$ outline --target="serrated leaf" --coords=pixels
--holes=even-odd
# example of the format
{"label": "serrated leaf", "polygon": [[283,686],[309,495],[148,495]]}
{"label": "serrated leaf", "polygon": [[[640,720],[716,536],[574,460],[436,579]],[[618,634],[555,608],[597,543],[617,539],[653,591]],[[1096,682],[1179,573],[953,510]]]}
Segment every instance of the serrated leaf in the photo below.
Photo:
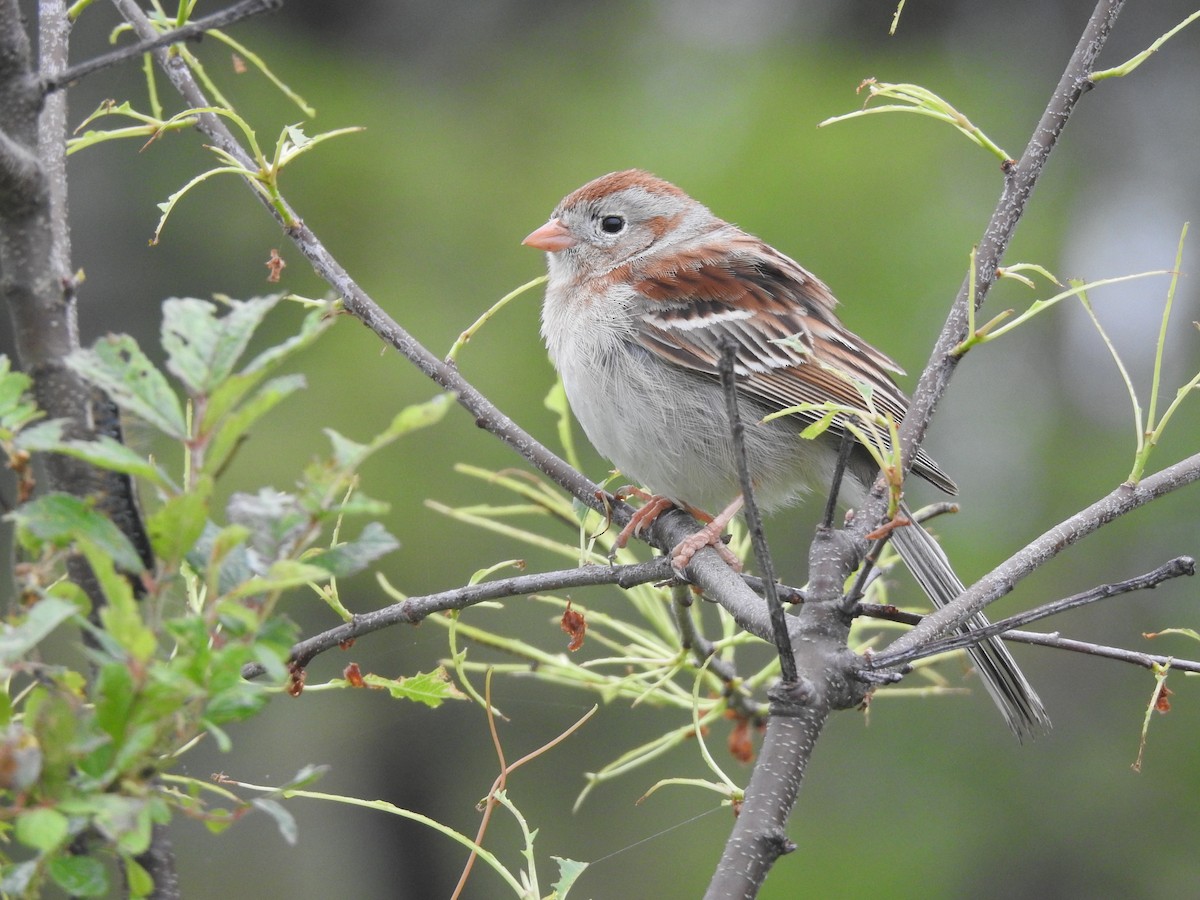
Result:
{"label": "serrated leaf", "polygon": [[205,573],[205,577],[211,582],[214,576],[208,571],[213,567],[218,571],[217,586],[219,593],[223,594],[252,576],[248,553],[244,544],[250,534],[250,530],[244,526],[235,524],[220,528],[211,522],[207,522],[199,540],[192,551],[188,553],[186,559],[195,571]]}
{"label": "serrated leaf", "polygon": [[301,586],[311,583],[325,583],[330,576],[326,570],[317,566],[309,565],[292,560],[280,560],[273,563],[265,575],[253,577],[228,593],[229,598],[236,599],[259,594],[285,590],[289,588]]}
{"label": "serrated leaf", "polygon": [[172,298],[164,301],[161,334],[162,345],[167,354],[167,368],[195,395],[207,395],[217,385],[230,376],[257,329],[267,314],[279,301],[279,294],[242,301],[229,300],[226,315],[218,317],[219,308],[215,303],[195,298]]}
{"label": "serrated leaf", "polygon": [[66,440],[64,436],[69,423],[67,419],[60,418],[42,421],[23,429],[14,439],[15,445],[21,449],[33,452],[52,449]]}
{"label": "serrated leaf", "polygon": [[306,381],[303,375],[295,374],[269,380],[255,396],[223,419],[213,434],[204,465],[206,471],[215,473],[221,469],[251,426],[259,419],[285,398],[306,386]]}
{"label": "serrated leaf", "polygon": [[200,540],[208,520],[209,503],[213,487],[212,476],[201,475],[189,492],[168,498],[161,507],[148,516],[146,522],[149,537],[156,556],[169,566],[177,565],[190,553]]}
{"label": "serrated leaf", "polygon": [[333,453],[333,460],[336,466],[341,469],[354,469],[367,457],[368,445],[360,443],[348,438],[331,428],[327,428],[323,430],[331,442]]}
{"label": "serrated leaf", "polygon": [[110,335],[98,340],[91,349],[79,349],[67,357],[67,363],[80,375],[103,389],[125,410],[171,437],[181,440],[187,436],[184,414],[178,398],[163,375],[142,352],[133,338],[127,335]]}
{"label": "serrated leaf", "polygon": [[126,577],[116,571],[112,561],[93,543],[86,539],[80,539],[77,544],[93,571],[108,602],[99,612],[101,622],[110,637],[114,640],[137,662],[147,662],[157,651],[157,642],[154,632],[144,624],[130,584]]}
{"label": "serrated leaf", "polygon": [[234,493],[226,506],[226,514],[230,522],[247,528],[250,546],[254,555],[250,563],[256,574],[263,574],[270,562],[293,553],[297,541],[309,528],[309,518],[294,495],[270,488],[262,488],[256,494]]}
{"label": "serrated leaf", "polygon": [[143,563],[127,537],[108,519],[80,498],[64,493],[50,493],[23,505],[13,515],[20,527],[41,540],[65,547],[73,540],[86,540],[93,544],[121,568],[131,572],[140,572],[143,568]]}
{"label": "serrated leaf", "polygon": [[365,569],[374,561],[399,548],[400,542],[393,536],[378,522],[371,522],[366,525],[358,538],[341,544],[331,549],[305,557],[305,562],[321,567],[335,577],[348,577]]}
{"label": "serrated leaf", "polygon": [[47,867],[53,881],[71,896],[78,897],[104,897],[110,891],[105,866],[98,860],[89,856],[56,856]]}
{"label": "serrated leaf", "polygon": [[329,314],[329,308],[317,308],[307,313],[297,334],[280,344],[275,345],[265,350],[248,363],[242,370],[242,375],[262,374],[277,365],[285,358],[309,345],[337,320]]}
{"label": "serrated leaf", "polygon": [[26,395],[32,386],[32,379],[24,373],[10,371],[11,365],[7,356],[0,353],[0,437],[13,435],[31,421],[42,415],[34,402]]}
{"label": "serrated leaf", "polygon": [[144,479],[164,489],[172,488],[170,479],[161,469],[142,455],[110,436],[102,435],[93,440],[62,440],[62,420],[53,420],[23,431],[17,443],[21,448],[33,452],[54,452],[82,460],[103,469],[119,472]]}
{"label": "serrated leaf", "polygon": [[19,814],[16,821],[16,838],[22,844],[44,853],[51,851],[61,845],[69,834],[69,819],[57,810],[49,807],[26,809]]}
{"label": "serrated leaf", "polygon": [[12,371],[10,358],[5,354],[0,354],[0,417],[6,413],[20,402],[22,397],[32,386],[32,379],[25,373]]}
{"label": "serrated leaf", "polygon": [[20,624],[14,627],[3,626],[0,630],[0,665],[9,666],[25,656],[59,625],[74,616],[78,611],[74,605],[64,600],[52,597],[48,597],[41,600],[30,609]]}
{"label": "serrated leaf", "polygon": [[409,700],[422,703],[432,708],[439,707],[445,700],[460,700],[466,698],[450,680],[444,667],[440,666],[431,672],[393,679],[373,674],[364,674],[363,679],[368,687],[387,689],[394,698]]}
{"label": "serrated leaf", "polygon": [[566,900],[568,892],[578,878],[588,867],[588,863],[552,856],[552,860],[557,864],[559,872],[559,878],[552,886],[556,900]]}

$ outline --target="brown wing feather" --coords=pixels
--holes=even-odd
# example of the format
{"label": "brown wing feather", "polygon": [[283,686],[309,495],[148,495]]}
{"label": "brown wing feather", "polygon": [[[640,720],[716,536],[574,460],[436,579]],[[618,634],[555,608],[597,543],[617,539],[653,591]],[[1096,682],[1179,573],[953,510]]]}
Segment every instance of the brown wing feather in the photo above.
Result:
{"label": "brown wing feather", "polygon": [[[670,269],[646,260],[632,273],[638,295],[644,300],[636,337],[647,349],[681,366],[716,378],[723,345],[731,338],[736,348],[735,372],[746,392],[772,410],[831,400],[866,412],[867,405],[858,385],[864,385],[876,410],[901,421],[909,403],[888,373],[902,371],[891,359],[846,329],[835,315],[836,300],[826,286],[791,259],[739,231],[734,238],[734,254],[700,246],[674,255]],[[919,452],[913,469],[944,491],[955,492],[955,485],[924,451]],[[799,415],[811,421],[821,416],[816,412]],[[841,423],[833,422],[832,431],[841,433]]]}

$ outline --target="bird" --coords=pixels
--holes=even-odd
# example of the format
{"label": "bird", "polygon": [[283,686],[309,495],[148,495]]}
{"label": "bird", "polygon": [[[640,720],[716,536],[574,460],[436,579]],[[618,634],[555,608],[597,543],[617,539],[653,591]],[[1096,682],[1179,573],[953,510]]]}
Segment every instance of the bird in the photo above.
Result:
{"label": "bird", "polygon": [[[910,403],[892,377],[903,372],[893,360],[847,328],[836,315],[837,300],[823,281],[763,240],[722,219],[675,185],[638,168],[608,173],[569,193],[523,244],[546,252],[548,272],[540,331],[576,419],[597,451],[655,495],[645,508],[663,509],[668,501],[692,512],[721,508],[698,540],[711,544],[742,501],[736,454],[719,373],[723,351],[732,346],[739,415],[745,423],[744,447],[755,498],[765,512],[796,504],[813,490],[830,490],[850,413],[902,421]],[[1042,702],[999,638],[991,637],[968,649],[987,690],[1013,732],[1022,740],[1050,729],[1050,721]],[[891,529],[891,542],[935,607],[944,606],[966,590],[942,548],[918,522]],[[854,442],[838,499],[851,509],[863,504],[880,469],[865,445]],[[954,495],[958,487],[925,450],[919,449],[911,471],[944,492]],[[837,412],[814,440],[799,436],[806,427],[825,417],[829,402]],[[676,548],[676,569],[682,569],[698,545]],[[979,613],[963,629],[984,627],[988,621]],[[763,422],[765,416],[787,410],[789,414]]]}

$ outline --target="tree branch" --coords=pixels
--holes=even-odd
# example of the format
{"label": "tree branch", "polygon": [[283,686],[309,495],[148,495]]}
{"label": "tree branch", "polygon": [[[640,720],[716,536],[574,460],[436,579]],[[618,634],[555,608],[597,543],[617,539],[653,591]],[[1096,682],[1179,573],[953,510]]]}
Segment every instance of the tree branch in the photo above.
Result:
{"label": "tree branch", "polygon": [[990,603],[1010,592],[1019,581],[1073,544],[1119,517],[1163,495],[1200,479],[1200,453],[1146,478],[1138,485],[1122,484],[1110,494],[1041,535],[972,586],[954,602],[924,618],[919,625],[896,640],[884,651],[869,660],[872,667],[886,665],[875,662],[894,656],[898,659],[915,648],[938,638],[956,628]]}
{"label": "tree branch", "polygon": [[[906,473],[959,360],[951,351],[967,336],[968,308],[973,291],[975,308],[981,307],[997,277],[997,271],[1044,167],[1078,101],[1092,87],[1090,76],[1125,0],[1099,0],[1040,120],[1019,160],[1007,169],[1003,190],[977,248],[975,271],[965,278],[927,364],[914,391],[912,401],[900,428],[900,446]],[[869,522],[863,522],[862,529],[870,531]]]}
{"label": "tree branch", "polygon": [[1121,582],[1100,585],[1068,597],[1057,600],[965,633],[958,633],[924,643],[903,652],[888,651],[870,656],[873,665],[882,668],[909,663],[919,659],[972,646],[993,636],[1003,635],[1015,628],[1094,602],[1138,590],[1153,589],[1163,582],[1181,576],[1195,574],[1195,562],[1192,558],[1184,556],[1173,559],[1152,571]]}
{"label": "tree branch", "polygon": [[[398,624],[416,624],[433,613],[455,609],[463,609],[486,600],[594,585],[616,585],[623,588],[674,577],[668,558],[659,557],[645,563],[623,566],[586,566],[573,569],[519,576],[471,585],[433,594],[415,597],[366,613],[356,615],[349,621],[293,645],[288,662],[293,668],[302,669],[321,653],[362,636]],[[249,664],[243,668],[243,677],[254,678],[266,673],[259,664]]]}
{"label": "tree branch", "polygon": [[[1014,629],[1005,632],[1003,636],[1006,641],[1046,647],[1108,658],[1148,668],[1167,665],[1182,671],[1200,673],[1200,662],[1175,657],[1150,654],[1062,637],[1059,633],[1028,632]],[[882,606],[874,604],[859,604],[855,614],[911,625],[918,625],[924,617],[919,614],[906,612],[891,606]]]}
{"label": "tree branch", "polygon": [[226,27],[244,19],[282,8],[284,0],[241,0],[232,6],[211,15],[190,21],[179,28],[144,38],[138,42],[65,69],[53,75],[43,76],[41,86],[43,93],[50,94],[70,85],[93,73],[166,46],[187,41],[198,41],[209,31]]}
{"label": "tree branch", "polygon": [[776,587],[776,576],[754,492],[754,486],[750,473],[744,437],[744,425],[740,417],[738,393],[735,372],[736,347],[733,340],[729,338],[721,349],[719,371],[743,501],[743,512],[749,532],[753,550],[762,578],[762,592],[767,604],[771,625],[773,642],[779,657],[783,682],[794,682],[797,677],[797,669],[785,615]]}

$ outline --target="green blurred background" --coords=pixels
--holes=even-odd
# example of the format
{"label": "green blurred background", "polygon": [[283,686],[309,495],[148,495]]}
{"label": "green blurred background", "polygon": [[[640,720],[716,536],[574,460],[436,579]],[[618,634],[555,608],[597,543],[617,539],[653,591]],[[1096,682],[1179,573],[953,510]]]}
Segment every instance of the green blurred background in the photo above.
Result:
{"label": "green blurred background", "polygon": [[[1002,185],[997,162],[946,127],[915,116],[878,116],[818,130],[817,122],[860,105],[853,88],[865,77],[920,83],[952,101],[1012,155],[1021,151],[1091,10],[1088,3],[909,2],[895,37],[888,38],[889,2],[412,2],[305,3],[233,30],[320,111],[307,133],[361,124],[367,131],[327,143],[284,173],[283,192],[367,291],[437,354],[494,299],[544,270],[540,255],[518,245],[567,191],[606,171],[637,165],[655,172],[801,261],[834,287],[848,325],[919,373]],[[1054,734],[1025,747],[1013,742],[982,692],[934,700],[877,699],[869,715],[839,714],[824,734],[788,831],[799,850],[776,865],[762,897],[1175,897],[1195,894],[1200,829],[1197,688],[1176,675],[1173,713],[1153,719],[1144,772],[1130,771],[1152,679],[1137,668],[1019,646],[1014,651],[1055,718]],[[940,526],[948,550],[968,582],[1121,481],[1129,470],[1133,441],[1129,403],[1110,357],[1078,304],[1066,304],[1011,337],[970,354],[943,405],[926,445],[961,484],[963,511]],[[1062,277],[1097,278],[1171,265],[1183,221],[1200,222],[1200,24],[1178,36],[1133,77],[1107,82],[1082,101],[1022,223],[1006,262],[1040,262]],[[239,182],[214,180],[181,202],[157,247],[147,247],[162,200],[211,162],[193,133],[150,144],[112,143],[71,157],[71,206],[85,343],[107,331],[130,332],[153,353],[163,297],[266,293],[264,261],[275,247],[288,263],[282,287],[309,296],[326,290]],[[676,715],[609,705],[573,739],[513,777],[509,793],[539,830],[539,854],[597,861],[575,888],[580,898],[689,897],[701,894],[731,824],[709,794],[675,787],[633,804],[661,776],[707,774],[692,746],[597,791],[572,814],[582,775],[678,722]],[[364,691],[278,699],[263,716],[234,730],[235,750],[191,753],[185,771],[276,784],[310,762],[333,766],[317,789],[391,801],[472,833],[496,767],[482,713],[466,703],[431,712]],[[294,800],[301,841],[291,848],[264,815],[250,816],[219,838],[186,820],[173,829],[186,897],[440,897],[450,894],[464,855],[428,828],[375,813]],[[388,526],[404,545],[382,568],[409,595],[459,586],[479,567],[521,555],[535,572],[560,561],[437,516],[422,505],[508,499],[453,472],[453,463],[527,467],[457,410],[442,425],[391,447],[367,468],[364,490],[393,504]],[[225,491],[291,486],[305,462],[328,449],[322,426],[362,440],[380,430],[400,406],[430,397],[431,384],[349,318],[299,361],[310,386],[259,426],[225,480]],[[1140,572],[1200,547],[1194,487],[1110,526],[1024,582],[996,615]],[[553,377],[537,334],[538,299],[530,294],[506,310],[462,354],[462,371],[535,435],[554,443],[553,418],[541,404]],[[1200,648],[1179,637],[1146,642],[1142,632],[1197,624],[1195,583],[1180,579],[1152,593],[1113,600],[1045,624],[1082,639],[1195,658]],[[590,706],[590,698],[512,679],[496,685],[510,759],[558,733]],[[1165,291],[1162,278],[1095,293],[1093,299],[1144,392]],[[310,681],[333,678],[350,659],[386,676],[428,669],[447,652],[442,629],[429,625],[377,634],[313,663]],[[232,75],[228,50],[210,38],[197,51],[265,144],[301,114],[256,75]],[[1124,61],[1192,11],[1186,2],[1129,5],[1101,63]],[[1199,367],[1197,282],[1181,280],[1165,367],[1168,396]],[[71,92],[72,122],[109,97],[144,105],[144,84],[135,66],[92,77]],[[796,511],[768,523],[783,576],[801,582],[812,512]],[[1152,461],[1153,470],[1197,450],[1200,403],[1192,400]],[[522,635],[557,651],[564,640],[545,613],[514,600],[506,612]],[[102,50],[114,13],[97,3],[76,27],[74,60]],[[297,594],[289,610],[309,634],[336,623],[314,597]],[[342,585],[343,601],[360,612],[387,602],[370,577]],[[515,866],[518,836],[501,814],[487,842]],[[984,314],[1028,303],[1034,295],[1010,282],[995,290]],[[503,897],[500,882],[478,867],[467,897]],[[578,592],[582,603],[620,610],[616,592]],[[270,321],[278,339],[300,319],[285,310]],[[607,465],[589,454],[586,472],[599,480]],[[1194,236],[1183,269],[1196,268]]]}

